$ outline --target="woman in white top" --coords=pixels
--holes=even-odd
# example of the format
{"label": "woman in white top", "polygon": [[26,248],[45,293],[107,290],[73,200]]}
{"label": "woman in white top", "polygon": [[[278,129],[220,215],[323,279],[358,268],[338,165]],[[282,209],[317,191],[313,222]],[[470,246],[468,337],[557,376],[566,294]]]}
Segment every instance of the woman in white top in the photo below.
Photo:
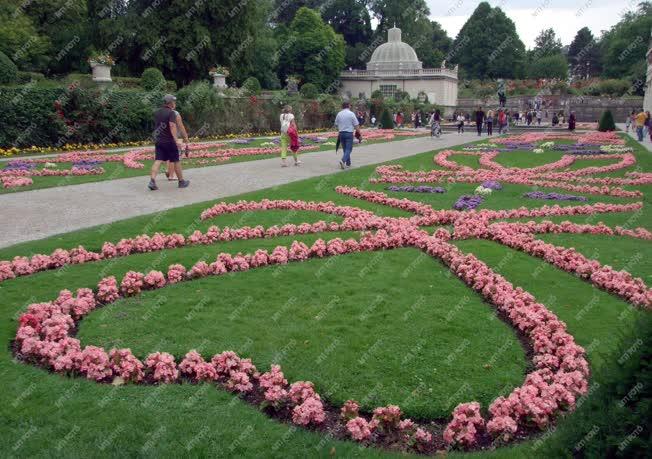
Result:
{"label": "woman in white top", "polygon": [[[292,108],[290,105],[286,105],[283,110],[283,112],[280,116],[281,130],[280,143],[281,141],[281,151],[282,167],[287,167],[287,163],[286,159],[287,155],[287,151],[290,144],[290,138],[287,133],[290,126],[294,126],[298,130],[296,124],[295,117],[292,112]],[[295,165],[301,164],[295,151],[293,153]]]}

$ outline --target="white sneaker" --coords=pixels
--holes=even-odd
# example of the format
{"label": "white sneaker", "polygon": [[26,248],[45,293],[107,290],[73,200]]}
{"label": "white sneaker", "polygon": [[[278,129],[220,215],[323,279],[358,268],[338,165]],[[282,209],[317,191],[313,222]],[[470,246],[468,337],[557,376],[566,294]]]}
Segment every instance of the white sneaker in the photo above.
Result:
{"label": "white sneaker", "polygon": [[343,161],[340,160],[339,163],[341,169],[343,170],[345,169],[345,165]]}

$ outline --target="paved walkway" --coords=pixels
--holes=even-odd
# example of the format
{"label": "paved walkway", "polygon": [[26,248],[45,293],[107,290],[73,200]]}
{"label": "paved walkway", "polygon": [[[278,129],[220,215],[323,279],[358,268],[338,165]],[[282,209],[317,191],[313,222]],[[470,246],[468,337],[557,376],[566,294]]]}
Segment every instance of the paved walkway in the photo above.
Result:
{"label": "paved walkway", "polygon": [[[649,135],[645,137],[643,142],[638,142],[638,138],[637,137],[635,128],[633,129],[630,128],[629,132],[627,134],[641,145],[645,147],[648,151],[652,151],[652,142],[650,142],[650,140]],[[616,123],[616,126],[624,132],[626,131],[626,127],[624,123]]]}
{"label": "paved walkway", "polygon": [[[0,247],[6,247],[16,243],[38,239],[75,230],[109,223],[116,220],[152,213],[194,203],[227,197],[339,171],[337,164],[339,158],[332,150],[301,155],[303,163],[300,167],[281,168],[279,158],[243,162],[192,169],[185,174],[192,184],[188,189],[178,189],[175,182],[167,182],[162,174],[158,182],[160,189],[154,193],[146,189],[148,177],[138,177],[51,188],[0,195],[0,207],[3,217],[0,221]],[[450,133],[437,140],[429,137],[414,138],[392,142],[355,147],[352,155],[354,168],[414,155],[436,149],[450,147],[479,139],[475,133],[455,134]]]}

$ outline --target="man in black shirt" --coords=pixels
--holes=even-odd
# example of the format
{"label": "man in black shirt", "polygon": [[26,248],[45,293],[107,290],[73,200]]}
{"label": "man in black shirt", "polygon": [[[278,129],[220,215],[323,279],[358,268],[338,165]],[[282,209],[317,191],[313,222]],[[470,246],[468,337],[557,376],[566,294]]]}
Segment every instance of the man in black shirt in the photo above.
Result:
{"label": "man in black shirt", "polygon": [[476,124],[478,136],[481,136],[484,118],[485,116],[484,110],[483,112],[482,107],[478,107],[478,109],[476,112]]}
{"label": "man in black shirt", "polygon": [[[151,191],[159,189],[155,181],[162,162],[167,161],[173,164],[177,176],[179,180],[178,183],[179,188],[185,188],[189,186],[189,181],[183,179],[183,174],[179,159],[179,149],[176,142],[177,136],[177,115],[175,111],[176,105],[176,97],[169,94],[164,96],[164,105],[154,113],[155,131],[154,130],[155,143],[155,161],[151,170],[151,177],[148,187]],[[187,148],[189,141],[186,134],[184,140]]]}

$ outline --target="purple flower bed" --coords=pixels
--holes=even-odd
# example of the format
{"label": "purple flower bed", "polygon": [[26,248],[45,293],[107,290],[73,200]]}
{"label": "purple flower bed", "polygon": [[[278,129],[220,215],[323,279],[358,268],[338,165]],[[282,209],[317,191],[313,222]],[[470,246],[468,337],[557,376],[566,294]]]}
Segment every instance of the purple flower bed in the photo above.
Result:
{"label": "purple flower bed", "polygon": [[503,188],[501,184],[499,182],[491,180],[486,181],[482,182],[481,186],[485,188],[488,188],[494,190],[500,190]]}
{"label": "purple flower bed", "polygon": [[399,186],[393,185],[395,186],[390,186],[386,188],[386,190],[396,192],[406,192],[427,193],[444,193],[447,191],[441,187],[419,186]]}
{"label": "purple flower bed", "polygon": [[37,165],[36,163],[28,162],[21,160],[12,160],[5,165],[4,170],[11,171],[28,171],[34,169]]}
{"label": "purple flower bed", "polygon": [[474,209],[482,203],[484,199],[482,196],[476,195],[461,195],[452,207],[456,210],[470,210]]}
{"label": "purple flower bed", "polygon": [[587,201],[587,197],[572,195],[568,195],[551,192],[552,193],[548,193],[537,191],[532,192],[524,193],[523,197],[534,199],[558,200],[571,201],[580,201],[584,202]]}
{"label": "purple flower bed", "polygon": [[585,144],[581,144],[559,144],[554,146],[552,150],[560,151],[564,152],[568,154],[579,155],[595,155],[606,154],[610,153],[595,148],[595,145]]}
{"label": "purple flower bed", "polygon": [[72,167],[80,169],[94,169],[100,166],[103,162],[99,160],[79,160],[81,161],[76,161],[72,163]]}
{"label": "purple flower bed", "polygon": [[241,144],[245,145],[250,143],[253,141],[250,139],[235,139],[231,141],[231,143],[236,144]]}

